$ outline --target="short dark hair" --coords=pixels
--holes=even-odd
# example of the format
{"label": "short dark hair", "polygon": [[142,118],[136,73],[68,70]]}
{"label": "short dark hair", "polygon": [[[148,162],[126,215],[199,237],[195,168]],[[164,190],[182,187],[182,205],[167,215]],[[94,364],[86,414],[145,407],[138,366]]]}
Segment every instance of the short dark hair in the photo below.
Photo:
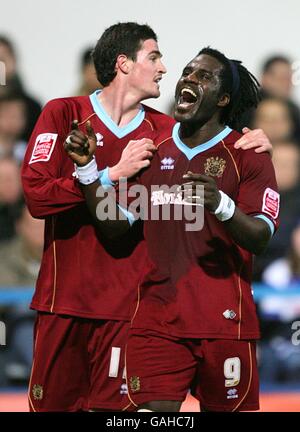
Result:
{"label": "short dark hair", "polygon": [[281,55],[275,55],[270,57],[263,63],[262,68],[262,73],[267,73],[275,63],[284,63],[288,65],[291,65],[291,62],[289,58],[285,56]]}
{"label": "short dark hair", "polygon": [[251,109],[256,108],[261,98],[259,90],[259,84],[257,80],[241,63],[241,61],[228,59],[224,54],[217,50],[207,47],[200,51],[198,55],[205,54],[216,58],[223,66],[223,67],[220,73],[221,82],[220,95],[226,93],[230,94],[230,101],[228,105],[222,109],[220,120],[222,123],[226,124],[235,129],[239,129],[241,123],[243,119],[243,114]]}
{"label": "short dark hair", "polygon": [[153,39],[157,42],[157,37],[153,30],[147,25],[141,25],[134,22],[125,22],[116,24],[106,29],[98,41],[92,54],[97,75],[98,80],[103,86],[107,86],[113,80],[116,75],[115,66],[117,58],[120,54],[123,54],[136,61],[136,55],[141,46],[142,42],[148,39]]}

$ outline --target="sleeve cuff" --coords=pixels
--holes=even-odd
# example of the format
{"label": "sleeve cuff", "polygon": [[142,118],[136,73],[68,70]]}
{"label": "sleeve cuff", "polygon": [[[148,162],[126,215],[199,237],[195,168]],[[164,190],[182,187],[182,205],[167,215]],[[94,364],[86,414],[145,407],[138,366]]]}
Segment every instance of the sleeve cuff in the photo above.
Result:
{"label": "sleeve cuff", "polygon": [[109,189],[107,188],[111,187],[115,186],[115,183],[110,179],[109,174],[109,167],[106,167],[106,168],[100,171],[99,172],[99,179],[104,189]]}
{"label": "sleeve cuff", "polygon": [[264,220],[267,224],[268,225],[271,232],[271,236],[275,235],[274,234],[275,228],[273,223],[267,216],[263,215],[257,215],[253,217],[258,218]]}
{"label": "sleeve cuff", "polygon": [[[106,168],[100,171],[99,172],[99,179],[103,188],[106,189],[115,186],[116,183],[111,180],[109,176],[109,169],[107,166]],[[135,221],[135,218],[133,214],[118,204],[119,209],[120,209],[125,216],[126,216],[129,223],[132,226]]]}

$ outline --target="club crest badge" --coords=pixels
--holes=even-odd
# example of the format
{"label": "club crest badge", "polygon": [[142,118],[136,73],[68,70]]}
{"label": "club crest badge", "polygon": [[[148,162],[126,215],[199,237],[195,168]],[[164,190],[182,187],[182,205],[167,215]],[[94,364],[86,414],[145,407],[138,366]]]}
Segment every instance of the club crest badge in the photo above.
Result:
{"label": "club crest badge", "polygon": [[41,385],[35,384],[32,389],[32,393],[35,400],[42,400],[43,398],[43,387]]}
{"label": "club crest badge", "polygon": [[140,390],[140,378],[137,376],[134,376],[130,377],[130,388],[132,392],[136,392]]}
{"label": "club crest badge", "polygon": [[226,162],[224,159],[217,157],[211,157],[207,159],[205,165],[204,163],[205,174],[209,176],[216,177],[221,177],[223,174],[226,167]]}

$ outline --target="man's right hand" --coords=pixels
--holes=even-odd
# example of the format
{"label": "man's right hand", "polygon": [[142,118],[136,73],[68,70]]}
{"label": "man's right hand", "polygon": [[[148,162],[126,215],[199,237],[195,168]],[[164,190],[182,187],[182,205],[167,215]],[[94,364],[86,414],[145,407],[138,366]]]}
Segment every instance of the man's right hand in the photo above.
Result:
{"label": "man's right hand", "polygon": [[116,182],[122,177],[131,177],[140,171],[140,170],[149,166],[156,150],[157,150],[152,140],[147,138],[144,138],[139,140],[131,140],[123,151],[121,157],[120,161],[113,167],[109,168],[109,176],[112,181]]}
{"label": "man's right hand", "polygon": [[86,122],[86,134],[79,130],[78,121],[74,120],[71,126],[71,131],[64,143],[64,148],[70,158],[79,166],[83,166],[88,164],[92,159],[94,155],[96,148],[97,143],[97,139],[93,129],[89,121]]}

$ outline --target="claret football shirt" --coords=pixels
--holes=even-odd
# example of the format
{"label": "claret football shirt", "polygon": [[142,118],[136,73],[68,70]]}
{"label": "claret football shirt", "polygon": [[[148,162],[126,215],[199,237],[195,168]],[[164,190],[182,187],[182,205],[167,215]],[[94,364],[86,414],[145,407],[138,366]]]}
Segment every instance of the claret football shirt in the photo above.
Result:
{"label": "claret football shirt", "polygon": [[175,123],[173,119],[146,106],[142,105],[136,116],[124,127],[117,126],[106,112],[97,97],[98,91],[90,96],[63,98],[50,101],[45,107],[33,131],[26,154],[22,170],[22,178],[26,202],[33,216],[45,219],[45,246],[39,275],[31,307],[37,310],[90,318],[121,320],[130,320],[130,308],[136,296],[136,289],[145,259],[145,245],[138,229],[118,241],[108,243],[97,234],[74,173],[74,164],[64,151],[63,144],[70,131],[72,121],[77,118],[81,130],[85,133],[85,124],[89,119],[97,137],[96,159],[99,170],[115,165],[120,159],[123,150],[130,140],[149,136],[156,130],[170,131]]}
{"label": "claret football shirt", "polygon": [[[279,199],[273,166],[268,153],[257,154],[254,150],[235,149],[234,144],[240,137],[239,133],[227,127],[219,134],[207,142],[191,149],[182,142],[179,135],[179,124],[176,124],[167,140],[157,139],[158,150],[149,169],[140,177],[140,183],[148,189],[147,203],[143,202],[142,207],[148,206],[148,212],[154,212],[156,220],[150,218],[144,222],[144,233],[148,250],[148,267],[139,286],[139,299],[132,323],[133,328],[150,329],[180,337],[201,338],[254,339],[259,338],[259,328],[251,288],[252,254],[235,243],[221,221],[205,209],[203,223],[198,230],[191,231],[186,228],[188,221],[183,217],[178,219],[178,210],[186,205],[181,198],[181,194],[172,188],[173,185],[181,185],[184,181],[182,177],[187,171],[205,174],[214,178],[219,189],[231,197],[242,211],[250,216],[262,218],[269,227],[271,234],[275,231],[278,225]],[[170,207],[170,216],[167,221],[163,207]],[[177,208],[177,221],[174,217]]]}

